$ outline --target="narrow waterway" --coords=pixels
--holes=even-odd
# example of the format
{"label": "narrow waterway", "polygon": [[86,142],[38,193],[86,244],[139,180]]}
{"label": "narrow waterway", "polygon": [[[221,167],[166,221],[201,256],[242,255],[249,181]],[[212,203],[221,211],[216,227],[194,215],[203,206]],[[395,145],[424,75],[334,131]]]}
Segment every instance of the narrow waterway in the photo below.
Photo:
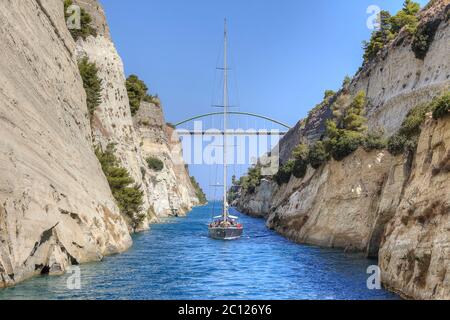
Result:
{"label": "narrow waterway", "polygon": [[150,231],[134,237],[134,246],[127,253],[106,258],[103,262],[81,265],[81,290],[68,290],[67,285],[68,275],[54,277],[40,276],[12,288],[0,290],[0,299],[190,299],[398,299],[395,295],[383,290],[367,290],[367,267],[377,263],[357,255],[346,254],[340,251],[294,244],[266,228],[263,220],[240,216],[246,228],[245,235],[241,240],[229,242],[214,241],[207,237],[207,225],[211,216],[211,205],[194,209],[187,218],[169,219],[164,224],[154,225]]}

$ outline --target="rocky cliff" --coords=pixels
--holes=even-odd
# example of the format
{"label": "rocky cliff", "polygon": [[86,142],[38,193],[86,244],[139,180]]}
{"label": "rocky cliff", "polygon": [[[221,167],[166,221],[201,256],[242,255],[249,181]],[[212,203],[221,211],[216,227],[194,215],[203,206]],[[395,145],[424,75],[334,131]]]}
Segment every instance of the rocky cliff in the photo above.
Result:
{"label": "rocky cliff", "polygon": [[[449,227],[450,201],[449,195],[450,117],[434,121],[429,114],[420,134],[417,150],[414,154],[394,156],[385,150],[367,152],[361,148],[341,161],[330,160],[315,171],[310,166],[304,178],[298,179],[292,176],[289,183],[279,186],[270,179],[263,180],[253,193],[244,193],[234,202],[238,209],[251,215],[265,217],[269,226],[295,242],[338,248],[353,252],[365,252],[368,257],[379,257],[383,283],[388,288],[407,298],[424,299],[450,299],[450,250],[450,231]],[[284,138],[280,145],[281,162],[285,163],[291,155],[293,149],[300,143],[311,143],[321,138],[324,133],[325,121],[332,117],[331,105],[338,99],[344,99],[363,89],[368,99],[367,114],[369,130],[382,129],[386,136],[390,136],[398,130],[409,111],[414,107],[423,103],[429,103],[433,98],[450,88],[450,27],[448,18],[449,1],[435,1],[427,10],[420,12],[421,24],[435,22],[438,26],[434,39],[424,60],[417,59],[411,49],[411,40],[402,33],[372,61],[363,66],[351,83],[337,93],[331,100],[312,111],[308,119],[300,121]]]}
{"label": "rocky cliff", "polygon": [[155,104],[143,102],[139,110],[134,118],[134,125],[140,139],[140,143],[144,159],[148,157],[155,157],[164,163],[163,169],[159,171],[152,170],[147,167],[143,168],[145,184],[149,191],[149,201],[152,205],[151,211],[159,217],[170,216],[181,216],[191,210],[193,205],[197,205],[199,203],[183,160],[181,143],[176,131],[166,125],[161,107]]}
{"label": "rocky cliff", "polygon": [[[75,43],[66,25],[63,2],[59,0],[4,1],[0,6],[0,134],[2,138],[0,142],[0,287],[12,285],[36,274],[56,274],[64,272],[69,265],[102,259],[106,255],[122,252],[131,246],[130,226],[116,204],[105,176],[94,152],[95,146],[115,143],[121,164],[128,170],[137,183],[146,186],[144,153],[141,149],[141,136],[134,126],[129,107],[122,62],[113,45],[101,6],[94,0],[75,1],[91,14],[97,34]],[[103,84],[101,102],[91,123],[86,103],[86,96],[76,60],[84,55],[97,64]],[[192,187],[187,181],[184,165],[172,166],[167,165],[170,182],[159,182],[169,190],[176,184],[183,191],[161,192],[162,202],[172,203],[175,208],[189,209],[196,201]],[[146,229],[150,220],[155,218],[152,210],[155,206],[154,186],[144,187],[144,209],[148,214],[139,229]],[[167,162],[179,161],[180,156],[176,141],[168,146]],[[166,214],[163,209],[155,213]],[[160,134],[166,134],[163,126]]]}
{"label": "rocky cliff", "polygon": [[364,64],[354,77],[351,83],[341,90],[329,101],[312,110],[308,118],[300,121],[280,142],[280,161],[285,164],[294,149],[301,142],[311,142],[321,138],[325,130],[325,123],[333,114],[331,107],[335,101],[341,99],[345,101],[347,97],[352,96],[361,90],[365,93],[368,100],[367,113],[369,129],[374,130],[381,129],[385,135],[389,136],[396,132],[406,115],[413,107],[421,103],[428,102],[437,94],[446,88],[450,80],[450,65],[448,52],[450,52],[450,31],[448,19],[449,0],[438,0],[429,8],[420,13],[420,25],[431,24],[438,25],[433,41],[424,59],[417,59],[411,47],[412,37],[403,32],[398,35],[396,39],[380,52],[376,58]]}
{"label": "rocky cliff", "polygon": [[[144,209],[148,214],[147,218],[142,223],[139,229],[147,229],[149,224],[157,218],[172,215],[183,215],[192,209],[198,202],[182,157],[181,143],[176,133],[172,135],[165,123],[163,111],[161,106],[142,101],[138,114],[133,118],[131,114],[125,82],[125,77],[123,64],[111,38],[103,9],[96,0],[76,0],[75,2],[87,11],[91,15],[95,27],[98,31],[96,37],[89,37],[85,40],[81,39],[77,41],[77,58],[88,57],[89,61],[95,63],[99,71],[99,76],[103,84],[101,104],[95,111],[93,122],[94,144],[104,146],[112,143],[116,145],[116,154],[120,159],[122,166],[128,170],[137,184],[143,186],[144,196]],[[148,168],[146,161],[149,156],[159,158],[164,162],[164,169],[160,172],[155,172]]]}

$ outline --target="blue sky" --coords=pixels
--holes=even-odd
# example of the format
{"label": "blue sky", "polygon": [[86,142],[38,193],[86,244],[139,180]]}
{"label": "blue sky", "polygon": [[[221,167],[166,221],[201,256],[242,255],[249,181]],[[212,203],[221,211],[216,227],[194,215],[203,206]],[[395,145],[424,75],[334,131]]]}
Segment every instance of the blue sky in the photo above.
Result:
{"label": "blue sky", "polygon": [[[124,62],[126,74],[136,74],[147,83],[152,93],[157,93],[162,98],[167,122],[176,122],[197,114],[211,112],[211,105],[214,88],[215,70],[222,46],[223,20],[226,16],[229,22],[230,46],[233,72],[232,81],[236,81],[239,95],[239,106],[241,110],[267,115],[292,125],[305,116],[310,109],[321,100],[325,89],[338,89],[345,75],[353,75],[362,63],[361,42],[369,38],[371,31],[366,27],[368,5],[376,5],[393,13],[401,8],[403,0],[347,0],[343,1],[321,0],[312,1],[290,0],[133,0],[126,1],[101,0],[105,8],[113,39]],[[205,190],[210,181],[203,166],[193,166],[190,171],[198,177]],[[422,0],[421,6],[427,2]]]}

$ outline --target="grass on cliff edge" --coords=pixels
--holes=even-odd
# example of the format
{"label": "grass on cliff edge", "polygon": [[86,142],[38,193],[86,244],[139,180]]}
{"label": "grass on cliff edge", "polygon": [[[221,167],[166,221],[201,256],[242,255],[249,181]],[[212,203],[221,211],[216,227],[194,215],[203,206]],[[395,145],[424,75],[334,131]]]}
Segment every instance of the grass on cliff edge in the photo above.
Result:
{"label": "grass on cliff edge", "polygon": [[106,177],[113,195],[119,208],[121,213],[129,217],[133,225],[133,228],[137,228],[142,221],[144,220],[146,215],[142,212],[144,200],[143,201],[144,193],[141,188],[134,180],[126,169],[120,166],[119,161],[115,155],[115,145],[110,143],[104,151],[99,147],[95,148],[95,153],[101,165],[103,171]]}

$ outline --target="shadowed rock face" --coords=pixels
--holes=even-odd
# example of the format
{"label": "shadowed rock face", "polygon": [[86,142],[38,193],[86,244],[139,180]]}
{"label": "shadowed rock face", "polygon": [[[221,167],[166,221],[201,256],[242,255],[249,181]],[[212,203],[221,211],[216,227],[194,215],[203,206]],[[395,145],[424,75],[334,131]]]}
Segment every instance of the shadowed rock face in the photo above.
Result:
{"label": "shadowed rock face", "polygon": [[100,259],[105,255],[125,251],[132,243],[126,224],[113,200],[109,187],[92,148],[90,128],[84,92],[74,53],[75,45],[65,25],[62,1],[12,1],[0,8],[0,41],[2,49],[0,53],[0,185],[0,286],[12,285],[37,273],[58,273],[64,271],[67,265]]}
{"label": "shadowed rock face", "polygon": [[[378,257],[382,271],[382,279],[385,286],[407,298],[422,299],[450,299],[450,221],[450,168],[450,117],[435,121],[429,117],[423,127],[416,155],[393,157],[386,151],[366,152],[361,149],[340,162],[331,161],[317,170],[310,168],[304,179],[291,178],[289,183],[279,187],[273,182],[265,182],[252,194],[242,194],[236,202],[238,208],[249,215],[267,217],[267,225],[293,241],[366,253],[370,257]],[[361,90],[366,93],[369,103],[367,114],[370,130],[382,128],[388,136],[397,131],[409,111],[419,104],[428,103],[435,97],[450,87],[450,49],[449,0],[435,1],[431,7],[421,13],[421,24],[431,22],[439,25],[433,42],[424,60],[417,59],[411,49],[411,40],[402,32],[396,41],[360,70],[348,88],[339,92],[333,99],[346,94],[351,96]],[[310,119],[299,122],[280,142],[281,162],[288,161],[294,147],[301,143],[310,143],[319,139],[324,129],[323,125],[330,116],[330,105],[325,105],[311,113]]]}

